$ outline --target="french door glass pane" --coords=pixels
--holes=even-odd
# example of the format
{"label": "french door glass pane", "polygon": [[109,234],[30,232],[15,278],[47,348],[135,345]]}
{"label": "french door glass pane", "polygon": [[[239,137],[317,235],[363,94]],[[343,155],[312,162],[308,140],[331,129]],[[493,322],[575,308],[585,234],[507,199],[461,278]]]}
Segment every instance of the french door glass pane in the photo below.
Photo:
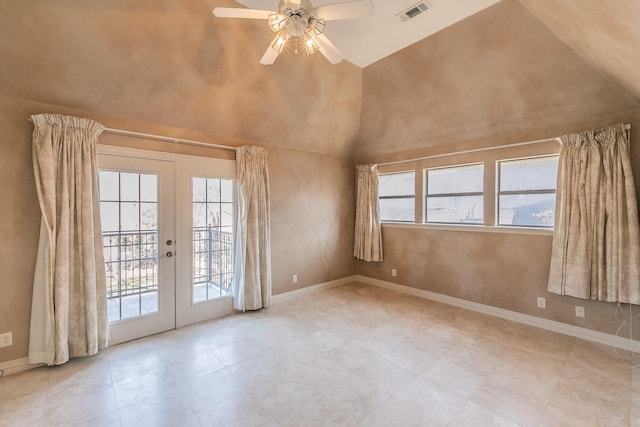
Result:
{"label": "french door glass pane", "polygon": [[233,272],[233,180],[193,177],[192,182],[192,268],[193,303],[198,303],[231,294],[231,283]]}
{"label": "french door glass pane", "polygon": [[102,231],[107,281],[107,293],[109,321],[115,321],[158,312],[158,176],[154,174],[147,174],[124,172],[100,171],[100,196]]}

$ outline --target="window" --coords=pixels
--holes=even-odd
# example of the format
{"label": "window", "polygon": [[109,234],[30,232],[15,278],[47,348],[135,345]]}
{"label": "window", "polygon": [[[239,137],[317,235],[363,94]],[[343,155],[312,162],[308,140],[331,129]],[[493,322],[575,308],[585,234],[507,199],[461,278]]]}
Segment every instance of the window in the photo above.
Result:
{"label": "window", "polygon": [[484,199],[483,188],[484,164],[468,165],[430,169],[426,169],[425,222],[430,223],[471,224],[484,224]]}
{"label": "window", "polygon": [[233,181],[229,179],[221,179],[205,177],[192,177],[192,212],[193,220],[192,224],[193,264],[193,302],[198,303],[231,294],[231,284],[233,276],[234,235],[233,224],[234,213],[233,196]]}
{"label": "window", "polygon": [[108,318],[110,322],[158,312],[158,175],[152,174],[100,170],[99,175],[101,219],[107,286],[107,296]]}
{"label": "window", "polygon": [[415,222],[415,171],[408,172],[383,174],[378,177],[378,192],[380,219],[382,221],[407,222]]}
{"label": "window", "polygon": [[543,157],[502,161],[498,162],[499,183],[498,194],[498,225],[506,226],[553,227],[554,222],[555,200],[558,160],[558,156]]}

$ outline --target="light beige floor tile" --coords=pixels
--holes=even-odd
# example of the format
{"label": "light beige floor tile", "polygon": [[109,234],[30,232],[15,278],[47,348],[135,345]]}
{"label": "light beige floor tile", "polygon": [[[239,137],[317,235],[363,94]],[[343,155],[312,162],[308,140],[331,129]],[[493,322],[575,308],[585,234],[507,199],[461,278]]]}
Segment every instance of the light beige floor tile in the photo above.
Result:
{"label": "light beige floor tile", "polygon": [[383,340],[378,340],[368,337],[365,339],[363,338],[361,345],[393,362],[402,367],[415,373],[420,374],[439,358],[426,351],[420,349],[412,344],[401,338],[394,339],[390,338]]}
{"label": "light beige floor tile", "polygon": [[171,371],[165,367],[161,370],[145,371],[139,375],[128,377],[123,380],[115,381],[113,387],[115,394],[117,403],[120,408],[130,405],[178,386]]}
{"label": "light beige floor tile", "polygon": [[484,381],[484,375],[472,371],[461,367],[445,359],[441,359],[429,367],[421,376],[440,386],[465,398],[470,398]]}
{"label": "light beige floor tile", "polygon": [[197,417],[202,427],[234,427],[238,426],[249,427],[278,427],[280,424],[270,415],[270,411],[261,406],[259,402],[252,398],[241,396],[241,397],[226,399],[200,411],[197,415]]}
{"label": "light beige floor tile", "polygon": [[449,423],[465,404],[467,400],[464,398],[430,381],[423,377],[418,377],[399,391],[394,394],[394,397],[405,404],[421,412],[431,419],[443,425]]}
{"label": "light beige floor tile", "polygon": [[180,391],[176,389],[160,393],[153,396],[120,409],[120,420],[122,427],[158,426],[165,426],[169,427],[173,426],[198,427],[199,423],[187,400]]}
{"label": "light beige floor tile", "polygon": [[481,333],[487,323],[491,318],[491,316],[457,307],[453,307],[442,314],[441,319],[445,320],[448,325],[473,334]]}
{"label": "light beige floor tile", "polygon": [[606,393],[593,393],[593,391],[584,388],[579,384],[562,381],[556,387],[551,395],[550,403],[556,410],[561,409],[567,414],[573,415],[578,414],[589,417],[594,420],[598,420],[603,425],[629,425],[632,409],[630,396],[613,389],[608,390]]}
{"label": "light beige floor tile", "polygon": [[334,361],[341,366],[352,371],[356,370],[373,358],[380,357],[379,355],[357,343],[354,339],[339,347],[321,353],[321,354]]}
{"label": "light beige floor tile", "polygon": [[[46,368],[39,368],[0,377],[0,402],[8,402],[26,397],[35,396],[48,392],[49,376],[50,370]],[[2,411],[2,407],[0,407],[0,414]]]}
{"label": "light beige floor tile", "polygon": [[348,425],[500,426],[516,423],[522,426],[624,426],[640,424],[640,370],[629,367],[636,356],[604,346],[372,286],[355,283],[282,300],[267,310],[228,316],[113,347],[92,357],[75,359],[57,368],[41,368],[0,378],[0,426],[86,426],[153,425],[284,425],[297,426]]}
{"label": "light beige floor tile", "polygon": [[112,361],[133,356],[155,350],[156,348],[152,341],[152,337],[147,337],[113,346],[106,349],[99,353],[103,357],[110,361]]}
{"label": "light beige floor tile", "polygon": [[431,336],[436,337],[452,345],[462,342],[469,339],[473,336],[473,333],[464,330],[457,327],[446,324],[443,324],[438,322],[431,325],[426,329],[426,333]]}
{"label": "light beige floor tile", "polygon": [[453,419],[446,427],[467,427],[471,426],[476,427],[519,427],[519,425],[508,420],[480,406],[473,402],[468,401],[458,414]]}
{"label": "light beige floor tile", "polygon": [[475,392],[471,399],[472,402],[515,423],[524,427],[530,427],[537,426],[541,420],[547,406],[548,396],[535,394],[535,392],[522,392],[512,389],[510,385],[501,381],[492,383],[487,381]]}
{"label": "light beige floor tile", "polygon": [[547,403],[550,395],[560,380],[559,376],[547,374],[543,369],[537,371],[529,366],[513,365],[506,363],[498,366],[489,374],[485,378],[484,384],[487,389],[493,387],[500,389],[508,389],[519,395],[527,395],[531,396],[530,400],[543,404]]}
{"label": "light beige floor tile", "polygon": [[44,408],[46,400],[46,392],[42,391],[37,393],[31,393],[18,398],[4,399],[0,401],[0,426],[40,426],[44,419]]}
{"label": "light beige floor tile", "polygon": [[190,348],[183,351],[180,347],[169,350],[159,350],[162,357],[176,382],[179,383],[185,382],[208,374],[224,368],[224,364],[205,347]]}
{"label": "light beige floor tile", "polygon": [[157,373],[163,373],[167,371],[167,367],[164,360],[154,346],[153,349],[113,360],[109,361],[109,367],[112,379],[114,383],[123,381],[134,376]]}
{"label": "light beige floor tile", "polygon": [[205,408],[228,398],[240,396],[244,393],[246,387],[241,383],[225,368],[186,383],[181,384],[178,388],[186,398],[194,412],[199,412]]}
{"label": "light beige floor tile", "polygon": [[76,424],[74,427],[121,427],[120,418],[120,412],[116,410],[111,412],[90,420]]}
{"label": "light beige floor tile", "polygon": [[318,353],[317,357],[299,364],[284,372],[281,372],[280,375],[285,378],[297,378],[304,379],[306,383],[315,388],[320,387],[327,386],[342,380],[351,374],[349,370],[345,368],[332,359],[328,358],[322,353]]}
{"label": "light beige floor tile", "polygon": [[211,349],[212,354],[226,366],[230,366],[264,354],[265,350],[263,346],[259,345],[251,340],[244,340],[240,341],[235,341],[231,343]]}
{"label": "light beige floor tile", "polygon": [[398,365],[386,358],[372,353],[369,358],[367,358],[365,363],[352,371],[355,375],[387,393],[392,394],[409,383],[416,378],[417,374],[410,370]]}
{"label": "light beige floor tile", "polygon": [[472,342],[461,343],[457,346],[453,347],[445,354],[444,358],[454,364],[470,371],[476,372],[482,375],[486,375],[492,372],[500,363],[500,356],[509,350],[498,344],[487,344],[481,345],[477,339]]}
{"label": "light beige floor tile", "polygon": [[539,427],[572,427],[576,426],[593,427],[602,427],[597,416],[594,416],[590,411],[586,412],[577,407],[561,407],[555,403],[551,402],[546,409],[540,422]]}
{"label": "light beige floor tile", "polygon": [[75,358],[62,365],[46,368],[49,372],[49,384],[53,387],[59,386],[63,388],[73,385],[78,384],[89,386],[109,386],[112,382],[110,368],[107,359],[101,356],[91,356],[84,358]]}
{"label": "light beige floor tile", "polygon": [[296,405],[274,409],[274,417],[282,426],[338,426],[353,425],[373,411],[391,396],[351,374],[350,375],[322,389],[314,396]]}
{"label": "light beige floor tile", "polygon": [[45,422],[54,425],[71,425],[96,418],[116,410],[117,406],[114,392],[112,386],[107,386],[101,387],[97,386],[77,385],[72,385],[63,392],[52,393],[47,395],[44,405],[44,412]]}
{"label": "light beige floor tile", "polygon": [[233,364],[226,368],[241,384],[248,384],[259,381],[271,376],[276,375],[280,372],[286,372],[296,367],[299,363],[288,360],[283,360],[279,358],[256,356],[236,364]]}
{"label": "light beige floor tile", "polygon": [[392,426],[413,427],[438,427],[443,426],[431,419],[418,410],[414,409],[392,397],[358,423],[358,427],[388,427]]}

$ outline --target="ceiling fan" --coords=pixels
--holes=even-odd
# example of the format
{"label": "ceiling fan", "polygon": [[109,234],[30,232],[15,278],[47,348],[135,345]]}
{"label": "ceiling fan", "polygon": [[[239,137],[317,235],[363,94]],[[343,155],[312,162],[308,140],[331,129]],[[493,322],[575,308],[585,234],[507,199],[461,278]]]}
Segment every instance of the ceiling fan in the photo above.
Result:
{"label": "ceiling fan", "polygon": [[314,8],[309,0],[279,0],[277,11],[236,8],[217,7],[212,11],[216,17],[231,18],[266,19],[270,29],[275,33],[275,37],[265,52],[260,62],[264,65],[273,64],[288,42],[295,43],[294,47],[297,53],[298,46],[303,45],[308,55],[319,51],[331,64],[336,64],[342,61],[343,57],[341,53],[335,46],[323,33],[326,21],[357,18],[370,15],[373,11],[374,7],[370,0],[360,0],[321,6]]}

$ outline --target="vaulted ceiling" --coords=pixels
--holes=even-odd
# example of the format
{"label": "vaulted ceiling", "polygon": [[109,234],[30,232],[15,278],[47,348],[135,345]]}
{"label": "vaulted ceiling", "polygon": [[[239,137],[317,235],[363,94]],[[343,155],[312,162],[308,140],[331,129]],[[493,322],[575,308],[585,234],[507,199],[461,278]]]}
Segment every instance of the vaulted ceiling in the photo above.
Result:
{"label": "vaulted ceiling", "polygon": [[636,0],[519,0],[520,3],[539,19],[559,38],[586,60],[591,65],[614,82],[632,93],[636,97],[640,99],[640,1]]}
{"label": "vaulted ceiling", "polygon": [[[370,0],[374,7],[371,14],[360,18],[328,21],[324,32],[343,54],[347,60],[361,67],[365,67],[387,56],[392,54],[492,5],[500,0]],[[278,0],[237,0],[242,4],[254,9],[277,10]],[[427,9],[423,12],[415,15],[413,19],[401,20],[398,16],[419,4],[423,4]],[[312,6],[317,7],[336,3],[344,0],[312,0]]]}
{"label": "vaulted ceiling", "polygon": [[[271,37],[264,23],[259,21],[215,20],[210,11],[216,6],[243,7],[232,0],[89,0],[79,2],[61,0],[0,1],[0,96],[23,99],[224,136],[337,155],[350,155],[359,140],[363,89],[363,68],[346,61],[333,67],[319,54],[308,57],[290,52],[281,56],[273,66],[266,67],[257,63]],[[640,3],[636,0],[503,0],[483,11],[485,21],[501,3],[510,3],[515,9],[524,7],[543,23],[551,35],[565,44],[587,64],[638,102],[640,98],[640,49]],[[396,56],[424,55],[439,39],[431,37],[386,57],[385,61],[393,61]],[[476,17],[471,16],[446,29],[473,38],[466,30]],[[410,78],[420,78],[420,70],[412,69]],[[386,37],[393,39],[394,31],[386,31]],[[451,56],[465,53],[450,51]]]}

